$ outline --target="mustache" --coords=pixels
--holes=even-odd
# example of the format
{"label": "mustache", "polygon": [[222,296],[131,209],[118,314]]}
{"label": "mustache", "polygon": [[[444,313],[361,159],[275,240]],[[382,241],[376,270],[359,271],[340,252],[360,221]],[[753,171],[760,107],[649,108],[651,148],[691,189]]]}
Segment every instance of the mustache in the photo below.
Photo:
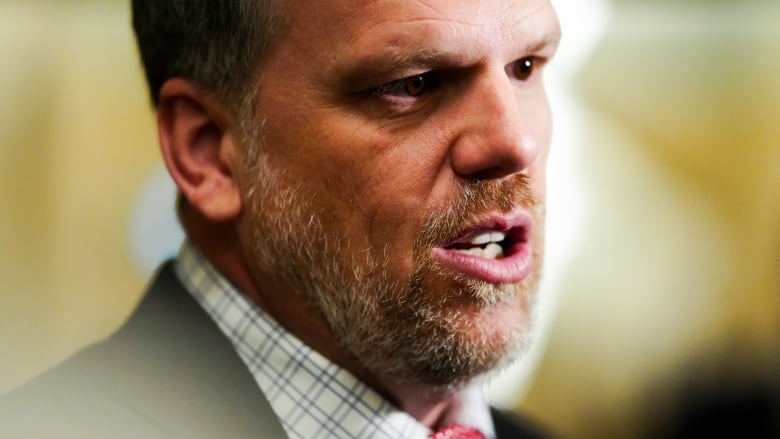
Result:
{"label": "mustache", "polygon": [[461,182],[454,199],[449,202],[446,208],[440,211],[431,213],[426,217],[421,231],[415,243],[415,249],[426,249],[446,242],[468,228],[473,227],[479,219],[488,213],[498,211],[507,213],[518,207],[530,209],[535,209],[539,204],[530,187],[530,179],[527,175],[517,174],[503,181],[489,180],[475,180]]}

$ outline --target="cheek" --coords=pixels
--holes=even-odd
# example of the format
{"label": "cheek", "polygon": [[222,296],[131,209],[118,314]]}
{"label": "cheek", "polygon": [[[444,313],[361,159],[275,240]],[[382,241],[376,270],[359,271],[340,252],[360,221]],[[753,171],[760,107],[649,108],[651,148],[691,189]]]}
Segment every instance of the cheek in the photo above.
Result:
{"label": "cheek", "polygon": [[409,182],[415,181],[410,174],[405,180],[403,172],[390,172],[384,171],[380,177],[370,179],[363,197],[363,211],[365,223],[364,231],[369,241],[369,245],[378,255],[389,258],[391,271],[399,270],[395,275],[407,274],[413,268],[413,246],[420,229],[426,210],[424,202],[425,198],[419,186]]}
{"label": "cheek", "polygon": [[294,131],[268,132],[265,140],[278,145],[270,153],[275,155],[278,166],[283,167],[289,180],[298,184],[311,201],[314,210],[327,230],[344,238],[349,244],[349,253],[360,259],[359,253],[370,247],[376,259],[391,258],[393,267],[411,268],[411,250],[419,228],[436,172],[431,166],[430,150],[421,136],[402,136],[390,131],[359,125],[353,121],[342,119],[323,121],[311,120]]}
{"label": "cheek", "polygon": [[443,201],[437,194],[437,189],[444,185],[436,184],[440,180],[443,158],[436,154],[437,147],[431,143],[430,136],[417,135],[394,141],[392,148],[388,148],[376,157],[375,165],[366,172],[361,191],[362,206],[365,222],[365,230],[371,247],[390,259],[390,269],[395,278],[405,278],[414,268],[414,244],[427,215]]}

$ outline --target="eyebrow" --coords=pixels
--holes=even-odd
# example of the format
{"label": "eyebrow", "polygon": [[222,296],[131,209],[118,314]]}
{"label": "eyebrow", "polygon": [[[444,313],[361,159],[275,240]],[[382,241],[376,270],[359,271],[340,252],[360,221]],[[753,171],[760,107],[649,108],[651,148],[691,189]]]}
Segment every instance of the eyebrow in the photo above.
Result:
{"label": "eyebrow", "polygon": [[540,38],[536,39],[527,45],[524,50],[525,53],[534,53],[538,52],[547,47],[557,47],[560,42],[561,38],[561,33],[560,28],[556,26],[555,31],[546,33]]}
{"label": "eyebrow", "polygon": [[430,48],[422,48],[414,50],[404,50],[378,51],[359,58],[345,66],[340,67],[339,71],[343,72],[340,80],[347,83],[352,83],[364,81],[373,81],[385,78],[390,79],[414,70],[429,70],[435,68],[444,68],[457,66],[457,55]]}
{"label": "eyebrow", "polygon": [[[370,53],[351,61],[347,64],[338,68],[338,82],[348,87],[360,84],[371,86],[378,80],[391,80],[411,74],[416,70],[423,71],[439,69],[455,69],[466,66],[473,60],[460,53],[429,47],[423,47],[411,50],[398,49],[394,50],[382,50]],[[548,47],[556,47],[561,39],[560,29],[556,27],[554,31],[546,32],[539,37],[535,37],[524,45],[519,45],[518,53],[527,54],[534,54]]]}

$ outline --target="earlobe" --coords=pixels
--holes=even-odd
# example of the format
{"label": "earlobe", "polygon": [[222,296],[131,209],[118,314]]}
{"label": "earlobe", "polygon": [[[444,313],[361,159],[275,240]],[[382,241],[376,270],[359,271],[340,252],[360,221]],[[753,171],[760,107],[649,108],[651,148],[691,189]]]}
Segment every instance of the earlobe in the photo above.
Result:
{"label": "earlobe", "polygon": [[240,215],[242,202],[235,171],[235,137],[231,129],[229,113],[213,98],[187,81],[180,79],[172,79],[161,88],[158,115],[158,127],[163,157],[170,173],[181,193],[206,219],[217,222],[228,221]]}

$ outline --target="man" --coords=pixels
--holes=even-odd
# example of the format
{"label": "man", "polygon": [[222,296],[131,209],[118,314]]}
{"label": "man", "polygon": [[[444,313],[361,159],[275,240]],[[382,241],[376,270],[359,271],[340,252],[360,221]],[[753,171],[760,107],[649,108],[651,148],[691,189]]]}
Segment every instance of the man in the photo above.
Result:
{"label": "man", "polygon": [[484,405],[479,386],[486,377],[510,363],[523,350],[543,251],[544,166],[550,137],[550,117],[541,77],[543,65],[553,56],[560,35],[556,15],[547,0],[484,1],[420,0],[233,1],[133,0],[133,21],[158,118],[163,157],[180,193],[179,214],[188,238],[175,262],[164,267],[131,320],[109,341],[85,351],[11,396],[0,408],[0,419],[34,432],[53,424],[58,432],[136,437],[428,437],[439,429],[438,437],[519,437],[532,431]]}

